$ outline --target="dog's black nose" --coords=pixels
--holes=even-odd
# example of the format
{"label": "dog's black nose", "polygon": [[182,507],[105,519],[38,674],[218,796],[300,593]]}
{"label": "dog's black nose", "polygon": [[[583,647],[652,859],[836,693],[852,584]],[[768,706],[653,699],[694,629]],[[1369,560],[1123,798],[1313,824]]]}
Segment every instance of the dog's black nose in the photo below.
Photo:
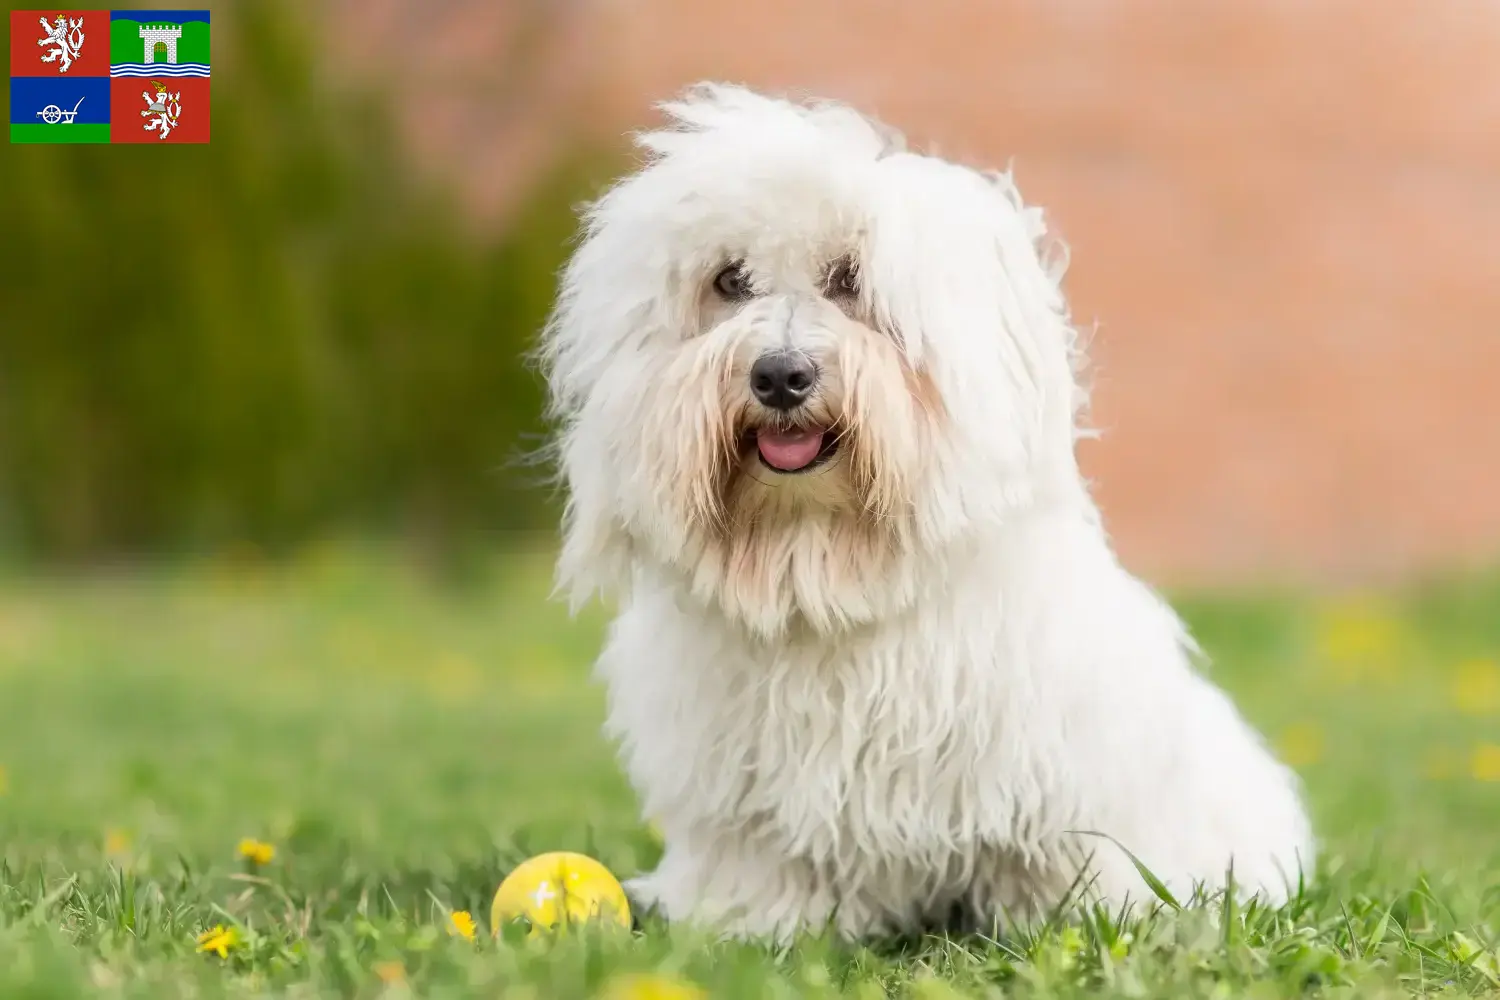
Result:
{"label": "dog's black nose", "polygon": [[762,355],[752,366],[750,374],[751,389],[757,400],[768,408],[783,410],[792,409],[804,403],[816,385],[817,369],[804,354],[786,351]]}

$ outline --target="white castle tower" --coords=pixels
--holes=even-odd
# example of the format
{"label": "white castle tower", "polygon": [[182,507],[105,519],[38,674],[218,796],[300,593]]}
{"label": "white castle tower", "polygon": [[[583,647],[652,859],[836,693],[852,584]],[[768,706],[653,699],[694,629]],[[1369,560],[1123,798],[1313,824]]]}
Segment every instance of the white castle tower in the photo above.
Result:
{"label": "white castle tower", "polygon": [[155,64],[155,48],[158,43],[165,44],[165,63],[173,65],[177,64],[177,45],[182,33],[181,25],[163,24],[161,25],[144,25],[139,28],[139,35],[143,39],[144,55],[143,63]]}

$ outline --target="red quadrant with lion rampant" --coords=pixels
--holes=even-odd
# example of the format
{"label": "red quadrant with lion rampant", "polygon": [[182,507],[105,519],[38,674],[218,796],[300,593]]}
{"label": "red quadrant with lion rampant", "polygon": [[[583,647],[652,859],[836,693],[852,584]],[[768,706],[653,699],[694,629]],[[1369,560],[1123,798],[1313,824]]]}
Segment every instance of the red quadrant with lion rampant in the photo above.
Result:
{"label": "red quadrant with lion rampant", "polygon": [[[109,72],[111,25],[109,10],[49,9],[42,10],[10,10],[10,75],[14,77],[38,77],[65,78],[107,76]],[[47,39],[60,31],[68,43],[65,47]]]}
{"label": "red quadrant with lion rampant", "polygon": [[[110,79],[111,102],[111,142],[116,143],[207,143],[210,137],[210,77],[185,77],[154,79],[150,77],[114,77]],[[159,133],[164,111],[169,122],[175,122],[164,139]]]}

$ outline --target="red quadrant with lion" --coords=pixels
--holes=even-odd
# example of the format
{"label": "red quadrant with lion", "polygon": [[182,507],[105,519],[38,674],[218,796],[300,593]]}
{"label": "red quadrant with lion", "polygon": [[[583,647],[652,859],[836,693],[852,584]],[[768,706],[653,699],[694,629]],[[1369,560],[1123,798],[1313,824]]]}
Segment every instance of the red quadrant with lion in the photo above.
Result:
{"label": "red quadrant with lion", "polygon": [[[110,33],[111,27],[109,10],[49,8],[45,10],[10,10],[10,75],[18,77],[58,77],[105,76],[109,74]],[[54,41],[45,41],[59,33],[69,42],[65,47]]]}
{"label": "red quadrant with lion", "polygon": [[210,138],[210,77],[185,77],[154,79],[150,77],[114,77],[110,79],[111,101],[111,142],[116,143],[207,143]]}

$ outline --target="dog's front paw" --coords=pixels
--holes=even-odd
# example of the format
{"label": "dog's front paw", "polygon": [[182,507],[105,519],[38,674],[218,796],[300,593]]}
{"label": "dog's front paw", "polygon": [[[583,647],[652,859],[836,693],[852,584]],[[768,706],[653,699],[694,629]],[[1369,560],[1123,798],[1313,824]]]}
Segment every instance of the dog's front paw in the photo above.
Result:
{"label": "dog's front paw", "polygon": [[670,920],[656,880],[653,874],[646,874],[624,880],[621,884],[637,922],[650,915]]}
{"label": "dog's front paw", "polygon": [[654,872],[626,880],[623,887],[635,913],[640,917],[652,916],[676,924],[688,923],[709,926],[716,930],[745,926],[745,936],[753,936],[745,919],[746,903],[712,895],[710,885],[680,868],[673,870],[659,868]]}
{"label": "dog's front paw", "polygon": [[[797,877],[784,866],[729,865],[721,864],[685,865],[679,862],[627,881],[624,887],[634,909],[641,914],[653,914],[672,923],[693,925],[726,938],[747,941],[786,943],[799,934],[823,932],[835,919],[833,897],[827,889]],[[839,913],[835,928],[847,936],[857,936],[860,930],[846,918],[853,914]]]}

